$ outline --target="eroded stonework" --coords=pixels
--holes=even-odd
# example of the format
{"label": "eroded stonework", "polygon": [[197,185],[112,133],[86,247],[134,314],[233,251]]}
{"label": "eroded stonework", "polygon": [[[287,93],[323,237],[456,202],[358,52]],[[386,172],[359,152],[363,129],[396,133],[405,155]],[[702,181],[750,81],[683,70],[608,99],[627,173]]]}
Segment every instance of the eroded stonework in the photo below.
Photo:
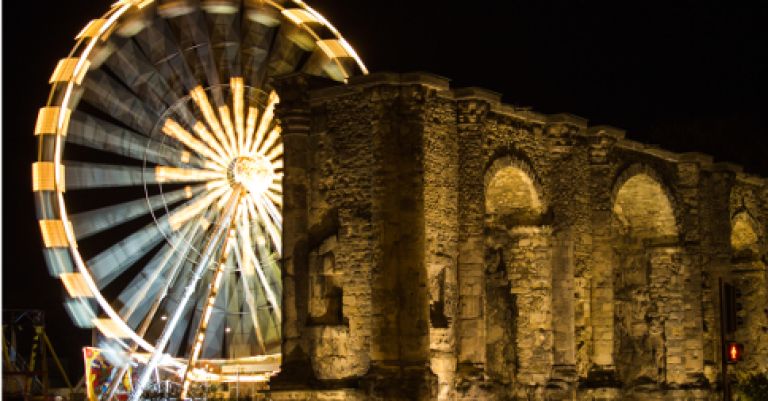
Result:
{"label": "eroded stonework", "polygon": [[450,89],[446,79],[426,74],[373,74],[338,87],[303,75],[290,75],[277,82],[281,100],[278,110],[285,144],[284,212],[284,335],[282,372],[270,383],[272,400],[720,400],[721,366],[718,280],[722,279],[742,289],[746,315],[743,324],[731,337],[746,344],[745,359],[733,371],[766,372],[768,368],[768,306],[766,279],[766,217],[768,213],[768,182],[698,153],[676,154],[625,139],[622,130],[602,126],[590,127],[584,119],[568,115],[545,115],[503,104],[497,94],[476,88]]}

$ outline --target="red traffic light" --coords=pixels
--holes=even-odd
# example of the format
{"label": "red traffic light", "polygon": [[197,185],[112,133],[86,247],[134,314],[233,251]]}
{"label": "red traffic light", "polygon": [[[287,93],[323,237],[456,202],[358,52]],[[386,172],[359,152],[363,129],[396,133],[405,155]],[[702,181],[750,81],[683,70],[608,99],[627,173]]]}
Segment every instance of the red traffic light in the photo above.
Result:
{"label": "red traffic light", "polygon": [[727,363],[736,363],[742,360],[743,356],[743,344],[738,343],[734,342],[729,342],[726,349],[727,355]]}

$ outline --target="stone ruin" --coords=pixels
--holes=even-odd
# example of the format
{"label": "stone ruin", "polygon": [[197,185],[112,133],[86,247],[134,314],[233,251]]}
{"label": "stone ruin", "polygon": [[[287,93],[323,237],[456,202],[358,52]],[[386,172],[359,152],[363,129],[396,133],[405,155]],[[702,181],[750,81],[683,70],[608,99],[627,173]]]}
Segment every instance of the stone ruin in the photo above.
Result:
{"label": "stone ruin", "polygon": [[745,360],[732,367],[735,372],[768,371],[768,304],[766,278],[766,221],[768,217],[768,181],[699,153],[675,153],[629,140],[619,128],[589,125],[585,119],[567,114],[548,115],[501,103],[499,94],[476,88],[450,89],[447,79],[424,73],[401,74],[381,73],[352,79],[348,85],[333,84],[304,75],[289,75],[276,82],[282,100],[277,111],[283,129],[285,154],[283,363],[279,374],[270,382],[272,400],[721,400],[719,278],[734,284],[743,292],[745,322],[734,335],[745,344]]}

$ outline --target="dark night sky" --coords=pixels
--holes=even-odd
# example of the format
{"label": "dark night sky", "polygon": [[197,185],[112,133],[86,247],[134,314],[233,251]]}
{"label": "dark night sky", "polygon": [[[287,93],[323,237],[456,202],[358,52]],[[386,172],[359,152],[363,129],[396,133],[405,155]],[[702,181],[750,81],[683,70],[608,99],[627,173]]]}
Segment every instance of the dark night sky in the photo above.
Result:
{"label": "dark night sky", "polygon": [[[748,171],[768,176],[768,115],[765,110],[768,105],[768,12],[755,2],[673,1],[660,2],[512,1],[490,2],[317,0],[309,3],[331,20],[358,51],[371,71],[427,71],[453,79],[452,86],[478,86],[502,93],[506,102],[548,113],[567,112],[588,118],[592,124],[610,124],[627,130],[627,137],[677,151],[701,151],[715,156],[716,160],[742,164]],[[90,332],[74,328],[62,308],[63,293],[58,282],[48,276],[41,254],[41,241],[34,214],[30,167],[36,156],[33,132],[37,109],[45,104],[49,87],[46,82],[58,59],[66,56],[74,42],[73,37],[85,23],[106,11],[111,2],[98,0],[26,1],[3,3],[3,308],[42,308],[47,312],[49,333],[60,353],[70,358],[72,368],[80,368],[78,345],[90,341]]]}

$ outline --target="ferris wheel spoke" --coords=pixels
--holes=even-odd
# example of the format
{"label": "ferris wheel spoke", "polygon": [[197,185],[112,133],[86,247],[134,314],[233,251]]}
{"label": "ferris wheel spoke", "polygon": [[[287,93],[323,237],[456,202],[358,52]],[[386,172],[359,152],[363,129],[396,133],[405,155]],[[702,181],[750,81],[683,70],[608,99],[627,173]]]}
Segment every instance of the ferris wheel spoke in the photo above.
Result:
{"label": "ferris wheel spoke", "polygon": [[[118,298],[123,305],[120,312],[121,317],[135,327],[143,320],[152,319],[156,310],[156,306],[164,299],[171,285],[175,282],[181,268],[187,260],[188,255],[191,250],[194,238],[199,237],[200,230],[203,225],[202,219],[198,219],[192,224],[187,225],[164,246],[120,294]],[[152,299],[152,303],[146,301]]]}
{"label": "ferris wheel spoke", "polygon": [[[264,278],[261,280],[266,288],[267,285],[271,294],[271,298],[274,302],[267,302],[270,306],[281,305],[282,294],[281,271],[277,261],[278,254],[267,247],[267,243],[261,228],[258,224],[252,224],[252,235],[256,240],[256,246],[258,257],[258,262]],[[275,309],[279,315],[281,310],[279,307]],[[281,320],[280,315],[276,319]],[[266,293],[265,294],[265,299],[268,299]]]}
{"label": "ferris wheel spoke", "polygon": [[282,187],[284,172],[282,171],[277,171],[279,172],[275,172],[275,176],[274,176],[272,181],[269,186],[268,189],[276,194],[281,195],[282,197],[283,191],[283,185]]}
{"label": "ferris wheel spoke", "polygon": [[196,121],[193,126],[193,130],[201,140],[205,143],[212,149],[223,159],[227,159],[232,157],[232,155],[228,153],[219,141],[213,136],[204,123],[200,121]]}
{"label": "ferris wheel spoke", "polygon": [[[261,194],[257,195],[253,194],[249,194],[249,198],[255,206],[258,213],[262,220],[269,223],[274,227],[270,229],[276,233],[282,232],[282,216],[280,212],[276,207],[274,203],[269,200],[265,195]],[[273,238],[279,243],[280,235],[273,235],[269,228],[268,231]]]}
{"label": "ferris wheel spoke", "polygon": [[[194,314],[194,307],[197,302],[192,302],[180,303],[177,296],[167,297],[167,301],[164,308],[164,315],[171,316],[180,312],[180,318],[176,325],[172,328],[165,348],[167,353],[171,355],[178,355],[186,332],[192,327],[192,321]],[[197,290],[191,298],[199,299],[199,291]],[[167,323],[165,327],[169,327]]]}
{"label": "ferris wheel spoke", "polygon": [[83,100],[94,106],[129,127],[137,131],[148,135],[152,130],[154,123],[159,116],[147,106],[142,100],[120,83],[101,70],[96,70],[89,73],[83,84]]}
{"label": "ferris wheel spoke", "polygon": [[284,148],[282,142],[280,142],[270,151],[264,156],[270,161],[273,162],[282,159],[284,151]]}
{"label": "ferris wheel spoke", "polygon": [[258,309],[254,293],[256,290],[253,279],[252,268],[250,267],[247,255],[243,254],[244,250],[242,245],[235,242],[235,253],[237,260],[238,266],[240,266],[241,275],[240,276],[246,303],[252,325],[256,334],[261,353],[266,353],[266,346],[260,328],[260,323],[258,317]]}
{"label": "ferris wheel spoke", "polygon": [[232,119],[231,111],[227,105],[223,105],[218,107],[218,111],[220,120],[226,134],[227,139],[229,140],[230,148],[234,150],[238,154],[240,153],[238,147],[236,135]]}
{"label": "ferris wheel spoke", "polygon": [[[243,253],[242,260],[242,271],[249,282],[253,282],[257,286],[261,286],[264,292],[267,302],[278,312],[280,308],[277,299],[258,259],[252,247],[253,242],[250,236],[250,231],[248,219],[244,213],[244,218],[238,226],[239,237],[241,242],[240,246]],[[277,318],[280,319],[279,311]]]}
{"label": "ferris wheel spoke", "polygon": [[66,174],[66,190],[119,187],[126,186],[140,186],[144,184],[144,169],[140,167],[87,163],[70,161],[66,163],[65,176]]}
{"label": "ferris wheel spoke", "polygon": [[152,196],[148,198],[143,198],[93,210],[76,214],[70,215],[70,219],[77,239],[83,239],[150,213],[168,205],[172,205],[182,200],[190,198],[204,189],[205,185],[196,185],[165,193]]}
{"label": "ferris wheel spoke", "polygon": [[145,181],[148,183],[186,183],[206,181],[207,182],[220,182],[226,180],[226,172],[218,169],[210,169],[211,166],[207,169],[180,168],[164,166],[156,166],[149,175],[150,177]]}
{"label": "ferris wheel spoke", "polygon": [[252,148],[253,137],[253,133],[255,132],[258,121],[259,113],[259,108],[249,105],[243,134],[244,138],[244,143],[243,148],[246,153]]}
{"label": "ferris wheel spoke", "polygon": [[[248,137],[253,136],[254,140],[249,150],[250,153],[254,153],[263,148],[262,143],[267,132],[273,124],[274,113],[274,109],[279,99],[275,91],[271,91],[267,103],[259,121],[258,125],[254,136],[252,132],[247,133]],[[270,131],[270,136],[274,131],[274,130]],[[279,135],[279,132],[275,133]],[[280,128],[274,127],[278,129]]]}
{"label": "ferris wheel spoke", "polygon": [[[169,316],[173,316],[179,307],[179,299],[182,299],[187,288],[185,285],[188,284],[193,277],[193,272],[196,262],[185,255],[185,258],[179,259],[181,263],[175,266],[175,270],[170,280],[164,284],[163,291],[155,301],[163,304],[163,308],[165,319]],[[166,348],[166,352],[173,355],[177,354],[185,332],[191,327],[190,321],[193,316],[192,304],[187,302],[186,309],[182,313],[183,322],[177,324],[171,330],[177,331],[170,334],[168,346]],[[188,250],[199,249],[205,247],[207,236],[207,228],[210,224],[205,220],[201,218],[195,222],[195,226],[200,229],[200,235],[194,241],[190,241]],[[200,289],[198,289],[192,297],[196,296]],[[202,255],[198,254],[198,258]]]}
{"label": "ferris wheel spoke", "polygon": [[278,321],[281,321],[280,311],[280,304],[278,301],[272,286],[271,280],[268,279],[256,255],[251,247],[243,247],[247,249],[245,254],[246,264],[250,268],[246,276],[248,280],[254,283],[254,286],[260,286],[267,301],[274,310]]}
{"label": "ferris wheel spoke", "polygon": [[175,263],[182,263],[179,259],[175,258],[174,247],[169,243],[163,246],[153,257],[150,261],[122,292],[118,295],[118,299],[122,305],[119,311],[121,318],[132,328],[137,329],[150,316],[153,303],[147,302],[148,300],[158,298],[162,288],[161,275]]}
{"label": "ferris wheel spoke", "polygon": [[116,51],[105,61],[105,66],[127,86],[135,93],[140,96],[155,113],[159,115],[176,102],[179,98],[173,95],[172,90],[166,81],[143,54],[132,40],[117,36],[110,39],[112,46],[116,47]]}
{"label": "ferris wheel spoke", "polygon": [[271,306],[265,303],[262,307],[261,313],[259,315],[261,319],[261,325],[267,349],[267,354],[274,353],[279,353],[280,341],[280,325],[277,321],[274,314],[272,313]]}
{"label": "ferris wheel spoke", "polygon": [[281,193],[277,193],[270,189],[263,194],[268,198],[270,202],[274,203],[277,207],[282,207],[282,195]]}
{"label": "ferris wheel spoke", "polygon": [[[259,352],[261,346],[259,342],[251,319],[247,317],[238,316],[229,318],[230,326],[234,329],[230,339],[230,349],[231,357],[236,357],[255,354]],[[237,314],[239,315],[247,315],[248,307],[245,300],[242,298],[238,309],[244,311]],[[238,288],[242,287],[240,280],[237,280]],[[242,293],[242,290],[237,291]]]}
{"label": "ferris wheel spoke", "polygon": [[[185,32],[184,36],[179,38],[181,47],[188,50],[184,52],[189,65],[194,66],[198,66],[197,70],[206,75],[197,78],[199,82],[207,82],[210,86],[215,86],[223,83],[219,73],[212,42],[205,15],[200,9],[171,21],[179,24],[181,32]],[[216,100],[218,105],[223,104],[223,99],[217,98]]]}
{"label": "ferris wheel spoke", "polygon": [[96,282],[99,289],[103,289],[124,272],[139,259],[145,255],[162,241],[164,237],[162,232],[153,222],[104,251],[92,258],[87,263]]}
{"label": "ferris wheel spoke", "polygon": [[223,185],[213,188],[208,192],[193,201],[188,202],[180,208],[175,210],[167,219],[170,227],[176,230],[185,224],[189,220],[197,218],[203,214],[203,212],[216,202],[222,199],[227,199],[228,195],[232,193],[231,189]]}
{"label": "ferris wheel spoke", "polygon": [[194,125],[195,119],[187,105],[179,102],[180,97],[162,73],[151,63],[133,40],[124,39],[118,44],[119,49],[107,62],[107,67],[138,95],[145,100],[155,113],[159,115],[163,114],[170,106],[174,107],[173,112],[179,120],[190,126]]}
{"label": "ferris wheel spoke", "polygon": [[206,122],[219,142],[225,150],[227,154],[232,155],[237,154],[235,147],[234,138],[229,137],[220,123],[219,118],[209,100],[208,96],[202,86],[196,86],[190,93],[191,97],[200,111],[201,111]]}
{"label": "ferris wheel spoke", "polygon": [[242,77],[232,77],[230,81],[230,87],[232,90],[232,96],[235,130],[237,141],[237,150],[241,153],[245,148],[245,91],[244,82]]}
{"label": "ferris wheel spoke", "polygon": [[65,182],[68,190],[133,186],[140,186],[145,184],[172,183],[190,183],[204,181],[226,180],[226,172],[210,170],[161,166],[150,169],[140,167],[67,161],[65,172],[66,177]]}
{"label": "ferris wheel spoke", "polygon": [[225,329],[227,313],[226,300],[222,290],[222,295],[218,296],[215,302],[213,311],[206,329],[207,334],[202,348],[201,357],[211,357],[216,355],[220,355],[223,350],[223,337],[226,333]]}
{"label": "ferris wheel spoke", "polygon": [[265,227],[269,238],[278,250],[280,249],[281,239],[280,231],[275,225],[273,221],[271,220],[261,204],[249,196],[247,202],[250,215],[253,220],[260,220]]}
{"label": "ferris wheel spoke", "polygon": [[241,318],[244,305],[244,301],[238,288],[240,288],[238,274],[235,267],[236,263],[235,257],[228,260],[228,272],[224,294],[226,301],[227,314],[226,315],[226,326],[231,330],[227,338],[229,345],[229,354],[222,357],[231,358],[237,356],[237,348],[241,341],[242,333],[244,332],[243,323],[249,320]]}
{"label": "ferris wheel spoke", "polygon": [[273,202],[271,202],[264,194],[260,194],[258,199],[266,208],[270,216],[277,227],[278,231],[282,232],[282,215]]}
{"label": "ferris wheel spoke", "polygon": [[174,82],[180,84],[174,88],[175,92],[180,95],[187,93],[198,84],[195,77],[186,61],[182,55],[181,50],[173,38],[175,37],[170,28],[166,19],[158,17],[154,19],[154,23],[144,29],[135,36],[135,39],[141,49],[150,61],[161,73],[168,82]]}
{"label": "ferris wheel spoke", "polygon": [[227,165],[227,161],[223,155],[218,154],[214,151],[216,148],[215,142],[205,143],[200,141],[173,119],[169,118],[165,122],[161,132],[178,141],[188,148],[200,155],[218,164],[221,168],[225,169]]}
{"label": "ferris wheel spoke", "polygon": [[228,81],[229,77],[242,76],[240,68],[240,19],[237,12],[218,12],[208,9],[206,15],[211,27],[209,31],[214,56],[220,75],[222,82]]}
{"label": "ferris wheel spoke", "polygon": [[130,235],[118,243],[103,251],[87,262],[93,277],[100,289],[105,287],[154,247],[162,241],[165,235],[169,235],[181,228],[183,224],[191,218],[186,215],[193,209],[196,215],[213,202],[218,195],[209,193],[195,196],[187,202],[177,207],[167,214]]}
{"label": "ferris wheel spoke", "polygon": [[256,153],[263,155],[269,151],[275,143],[279,140],[281,132],[281,128],[278,126],[274,126],[269,132],[262,143],[258,147],[256,150]]}
{"label": "ferris wheel spoke", "polygon": [[264,287],[257,284],[255,284],[254,291],[256,295],[256,303],[259,311],[257,315],[259,320],[260,331],[265,343],[265,354],[269,353],[274,349],[275,345],[279,346],[279,338],[276,334],[280,332],[277,329],[280,325],[272,307],[268,300],[264,291]]}
{"label": "ferris wheel spoke", "polygon": [[256,246],[260,263],[266,277],[266,281],[274,293],[274,299],[279,302],[282,298],[282,294],[281,271],[277,261],[279,257],[279,254],[269,249],[267,245],[267,241],[259,224],[253,224],[252,236],[256,238]]}
{"label": "ferris wheel spoke", "polygon": [[242,21],[241,32],[242,38],[241,52],[243,75],[252,86],[258,87],[262,87],[264,83],[266,74],[266,64],[267,56],[271,48],[277,29],[273,28],[281,21],[275,19],[273,23],[267,24],[259,23],[246,16]]}
{"label": "ferris wheel spoke", "polygon": [[199,158],[181,149],[173,148],[163,143],[153,143],[152,147],[147,146],[149,139],[145,136],[81,112],[75,111],[72,115],[69,131],[67,137],[68,142],[98,150],[112,153],[141,161],[145,160],[155,164],[177,166],[175,167],[192,166],[203,167],[205,162]]}

